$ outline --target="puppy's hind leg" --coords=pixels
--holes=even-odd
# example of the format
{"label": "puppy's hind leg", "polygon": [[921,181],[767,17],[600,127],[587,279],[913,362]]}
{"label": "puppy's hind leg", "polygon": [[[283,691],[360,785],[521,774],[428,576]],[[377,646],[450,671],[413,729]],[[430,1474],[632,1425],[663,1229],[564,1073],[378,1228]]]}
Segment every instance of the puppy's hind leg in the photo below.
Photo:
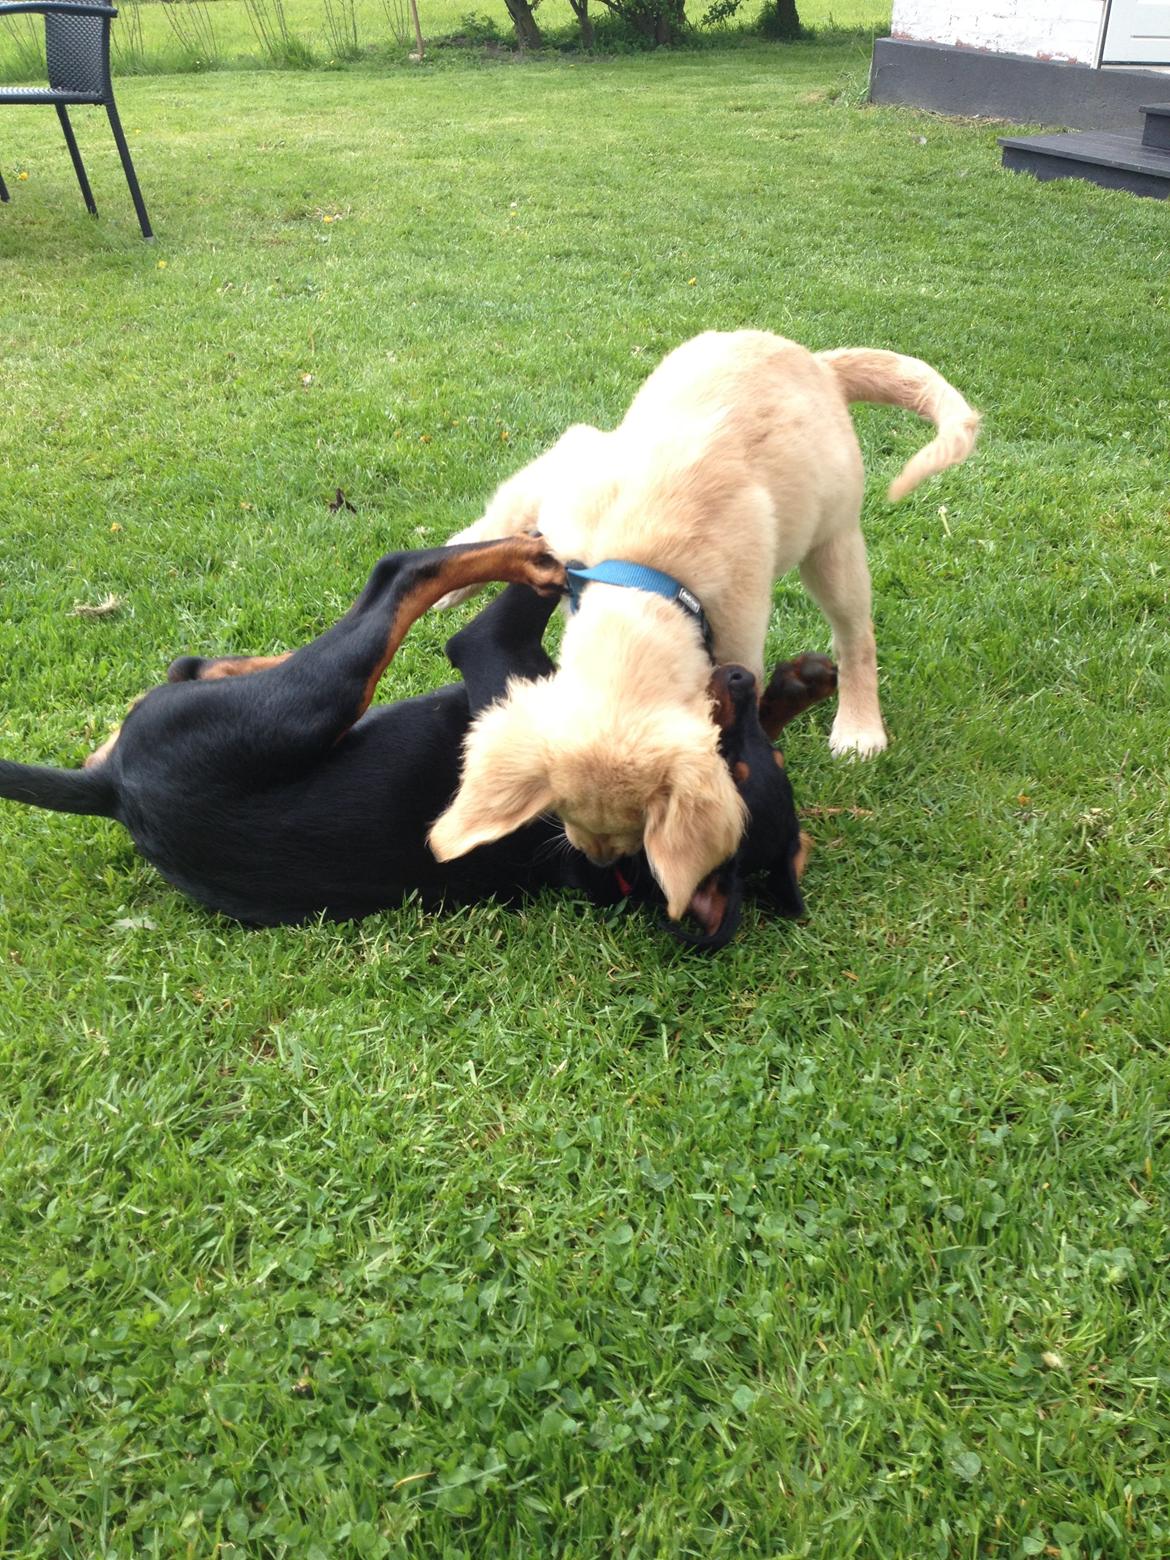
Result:
{"label": "puppy's hind leg", "polygon": [[556,599],[564,588],[564,570],[537,538],[523,536],[488,542],[387,555],[375,567],[362,594],[347,614],[333,627],[273,670],[274,687],[293,689],[305,719],[311,714],[322,735],[336,742],[368,709],[380,680],[411,625],[447,591],[498,580],[524,585]]}
{"label": "puppy's hind leg", "polygon": [[888,741],[881,715],[878,691],[876,645],[871,617],[871,587],[863,537],[856,526],[833,537],[809,553],[799,567],[802,581],[832,626],[834,652],[838,667],[838,711],[829,737],[833,754],[868,757],[884,750]]}

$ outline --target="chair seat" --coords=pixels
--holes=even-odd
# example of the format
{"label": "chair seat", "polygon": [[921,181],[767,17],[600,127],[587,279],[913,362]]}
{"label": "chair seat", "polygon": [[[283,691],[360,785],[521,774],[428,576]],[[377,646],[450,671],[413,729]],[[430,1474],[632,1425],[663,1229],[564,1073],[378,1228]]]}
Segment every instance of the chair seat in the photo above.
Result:
{"label": "chair seat", "polygon": [[105,98],[100,94],[70,91],[65,89],[11,88],[0,88],[0,104],[42,103],[53,104],[101,104]]}

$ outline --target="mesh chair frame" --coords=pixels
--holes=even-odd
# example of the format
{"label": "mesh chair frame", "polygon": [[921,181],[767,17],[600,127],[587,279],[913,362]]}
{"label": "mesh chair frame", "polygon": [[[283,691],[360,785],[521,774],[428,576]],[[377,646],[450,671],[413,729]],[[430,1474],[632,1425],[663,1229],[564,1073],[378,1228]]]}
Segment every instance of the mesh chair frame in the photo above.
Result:
{"label": "mesh chair frame", "polygon": [[[0,17],[21,14],[34,14],[44,16],[48,88],[0,88],[0,105],[50,104],[55,107],[86,207],[96,217],[97,209],[65,105],[90,104],[105,107],[144,239],[154,237],[114,98],[110,67],[110,24],[119,12],[113,6],[91,3],[86,0],[7,0],[0,4]],[[11,199],[0,174],[0,203]]]}

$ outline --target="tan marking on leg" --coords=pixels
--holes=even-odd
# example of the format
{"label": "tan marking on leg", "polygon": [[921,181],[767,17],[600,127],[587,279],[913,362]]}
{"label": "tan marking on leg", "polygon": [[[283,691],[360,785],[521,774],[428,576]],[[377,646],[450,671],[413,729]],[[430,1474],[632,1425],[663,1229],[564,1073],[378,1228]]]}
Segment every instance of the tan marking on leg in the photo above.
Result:
{"label": "tan marking on leg", "polygon": [[105,762],[120,736],[122,728],[120,724],[103,743],[83,760],[83,767],[87,769],[96,768]]}
{"label": "tan marking on leg", "polygon": [[287,652],[276,656],[239,657],[227,657],[210,661],[199,673],[195,680],[202,681],[222,680],[231,677],[250,675],[281,664],[287,660],[293,652]]}
{"label": "tan marking on leg", "polygon": [[526,584],[544,594],[560,591],[565,585],[564,566],[553,557],[542,537],[524,535],[448,549],[450,553],[432,572],[421,576],[399,602],[389,629],[385,649],[364,690],[355,721],[369,708],[379,681],[412,624],[445,594],[473,585],[496,581]]}
{"label": "tan marking on leg", "polygon": [[800,846],[793,860],[793,866],[797,882],[801,880],[814,844],[812,837],[806,831],[800,830]]}

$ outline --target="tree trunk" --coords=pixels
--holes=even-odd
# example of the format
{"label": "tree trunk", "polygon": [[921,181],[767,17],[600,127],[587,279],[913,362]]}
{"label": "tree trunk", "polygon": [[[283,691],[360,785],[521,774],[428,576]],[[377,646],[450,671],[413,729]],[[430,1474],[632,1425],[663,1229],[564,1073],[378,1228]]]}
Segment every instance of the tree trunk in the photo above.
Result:
{"label": "tree trunk", "polygon": [[513,24],[517,39],[522,48],[541,48],[544,42],[529,0],[505,0],[506,7]]}
{"label": "tree trunk", "polygon": [[685,0],[663,0],[658,19],[655,42],[661,45],[672,45],[680,41],[684,34],[686,24],[685,11]]}
{"label": "tree trunk", "polygon": [[672,44],[675,40],[675,32],[672,19],[664,10],[620,12],[648,42],[656,47]]}
{"label": "tree trunk", "polygon": [[777,36],[784,39],[799,39],[802,35],[802,28],[798,14],[796,0],[775,0],[776,30]]}
{"label": "tree trunk", "polygon": [[583,48],[589,51],[593,50],[595,46],[595,34],[592,21],[588,14],[588,6],[589,0],[570,0],[570,4],[580,28]]}

